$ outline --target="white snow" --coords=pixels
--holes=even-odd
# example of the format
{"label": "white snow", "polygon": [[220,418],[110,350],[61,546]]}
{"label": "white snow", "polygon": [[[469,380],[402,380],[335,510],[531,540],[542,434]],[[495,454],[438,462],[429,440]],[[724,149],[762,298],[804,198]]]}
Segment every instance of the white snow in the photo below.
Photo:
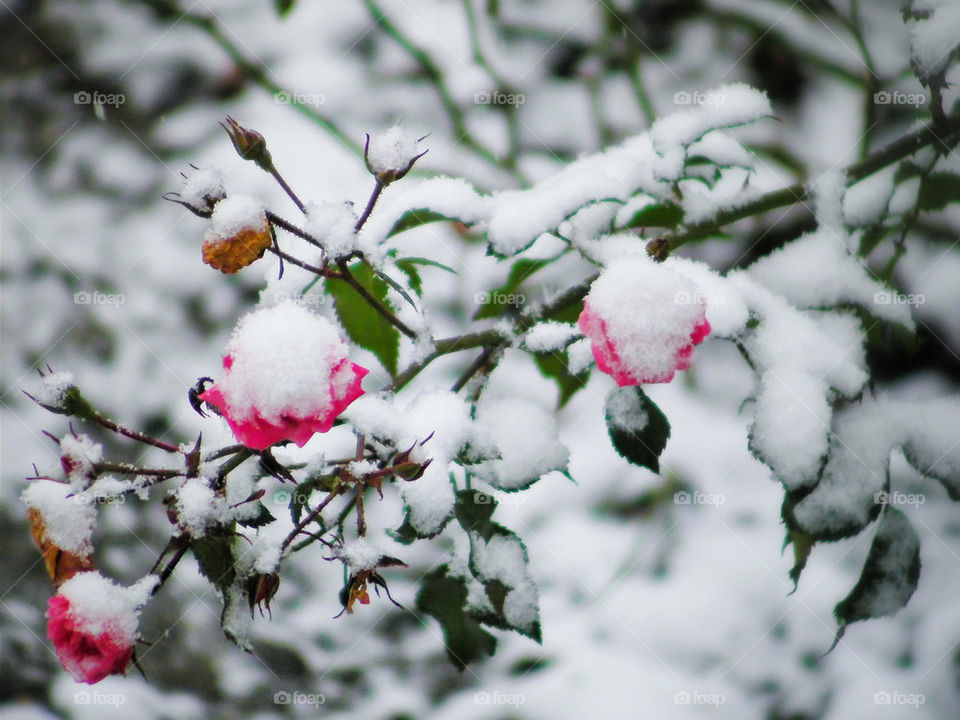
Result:
{"label": "white snow", "polygon": [[484,581],[497,580],[510,589],[504,600],[504,617],[511,626],[527,631],[531,630],[538,618],[539,608],[538,590],[530,577],[527,565],[527,553],[517,536],[496,533],[487,542],[477,533],[470,533],[471,551],[471,564],[478,578]]}
{"label": "white snow", "polygon": [[242,231],[249,230],[259,232],[266,232],[268,223],[266,218],[264,205],[259,199],[246,195],[237,194],[228,196],[215,204],[211,218],[211,225],[213,234],[224,239],[233,237]]}
{"label": "white snow", "polygon": [[70,615],[79,631],[93,635],[108,632],[121,644],[133,644],[139,636],[139,619],[140,609],[148,600],[159,579],[156,575],[147,575],[132,586],[123,587],[96,571],[84,571],[74,575],[59,587],[58,593],[70,602]]}
{"label": "white snow", "polygon": [[66,371],[47,373],[42,379],[39,386],[34,394],[38,402],[42,405],[54,408],[59,408],[64,399],[64,396],[69,389],[75,385],[74,375],[70,372]]}
{"label": "white snow", "polygon": [[191,537],[198,538],[204,536],[208,528],[229,519],[229,509],[224,496],[218,495],[211,485],[211,478],[201,476],[186,479],[175,493],[175,504],[178,526]]}
{"label": "white snow", "polygon": [[[455,500],[454,489],[449,473],[452,459],[470,438],[470,412],[466,402],[454,393],[438,388],[426,390],[411,398],[397,398],[393,402],[378,395],[365,395],[353,403],[343,414],[358,430],[372,436],[392,441],[396,447],[405,449],[415,446],[410,459],[417,462],[433,461],[421,477],[413,481],[401,481],[397,483],[403,502],[409,510],[410,523],[422,535],[431,535],[440,531],[452,514]],[[422,446],[418,445],[432,433],[432,437]]]}
{"label": "white snow", "polygon": [[832,388],[848,398],[856,395],[867,380],[862,331],[858,319],[853,315],[831,312],[801,312],[776,295],[751,281],[745,273],[739,272],[731,276],[760,322],[756,329],[745,337],[744,345],[759,374],[755,419],[751,431],[751,446],[772,467],[777,478],[790,489],[812,483],[827,451],[828,435],[830,429]]}
{"label": "white snow", "polygon": [[553,321],[545,321],[537,324],[523,335],[522,341],[523,347],[532,352],[541,353],[559,351],[564,349],[571,340],[581,335],[580,331],[572,324]]}
{"label": "white snow", "polygon": [[367,155],[367,160],[372,170],[376,173],[380,173],[394,171],[399,172],[405,170],[417,155],[422,151],[418,149],[418,139],[405,128],[398,124],[379,134],[370,137]]}
{"label": "white snow", "polygon": [[910,27],[910,37],[911,57],[914,67],[923,80],[944,73],[960,44],[960,5],[949,0],[936,3],[913,3],[915,10],[919,10],[918,4],[930,12],[925,18],[908,23]]}
{"label": "white snow", "polygon": [[477,407],[475,427],[477,450],[491,459],[484,460],[473,467],[473,471],[478,477],[503,490],[520,490],[548,472],[565,468],[569,457],[569,452],[559,439],[555,415],[533,401],[520,398],[506,398],[488,399],[485,395]]}
{"label": "white snow", "polygon": [[60,438],[61,462],[74,492],[79,492],[86,488],[95,473],[93,466],[103,460],[103,447],[84,434],[75,434],[71,432]]}
{"label": "white snow", "polygon": [[49,542],[63,550],[83,558],[89,557],[92,550],[91,539],[97,516],[96,504],[85,502],[72,494],[71,485],[50,480],[41,479],[32,481],[22,493],[21,498],[25,505],[39,513],[43,520],[45,537]]}
{"label": "white snow", "polygon": [[331,386],[352,378],[331,377],[337,364],[346,357],[346,347],[339,338],[336,328],[328,320],[290,300],[245,314],[238,323],[227,345],[226,354],[233,359],[230,367],[218,384],[234,417],[249,418],[257,411],[265,418],[278,417],[285,413],[300,416],[323,413],[331,404]]}
{"label": "white snow", "polygon": [[191,208],[201,212],[211,212],[216,204],[226,196],[224,175],[219,169],[208,166],[204,166],[190,173],[179,193],[179,199]]}
{"label": "white snow", "polygon": [[341,558],[351,571],[355,572],[375,569],[385,554],[382,550],[363,538],[357,538],[345,541],[343,545],[337,552],[337,556]]}
{"label": "white snow", "polygon": [[351,204],[342,202],[311,202],[306,204],[306,220],[303,229],[321,242],[329,255],[335,258],[348,254],[359,248],[354,227],[357,221],[357,216]]}
{"label": "white snow", "polygon": [[656,263],[643,254],[622,258],[608,265],[592,285],[585,302],[593,313],[606,323],[606,334],[626,368],[637,378],[653,378],[667,375],[677,368],[677,354],[690,343],[691,334],[704,315],[706,303],[695,284],[683,275],[662,264]]}

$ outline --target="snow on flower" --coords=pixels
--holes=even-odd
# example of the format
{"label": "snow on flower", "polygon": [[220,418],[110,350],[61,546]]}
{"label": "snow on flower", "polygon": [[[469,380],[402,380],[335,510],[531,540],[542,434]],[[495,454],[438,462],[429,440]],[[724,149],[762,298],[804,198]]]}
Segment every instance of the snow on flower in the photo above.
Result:
{"label": "snow on flower", "polygon": [[64,483],[43,479],[33,480],[20,496],[26,506],[37,514],[42,522],[44,539],[61,550],[69,552],[82,558],[88,557],[92,551],[91,538],[96,518],[96,506],[72,495],[70,486]]}
{"label": "snow on flower", "polygon": [[705,304],[699,296],[696,285],[682,275],[643,256],[633,256],[617,260],[600,274],[584,301],[584,309],[579,318],[579,327],[591,341],[593,354],[600,369],[613,377],[620,386],[671,381],[676,370],[688,369],[692,361],[693,346],[700,343],[710,332],[710,325],[706,318]]}
{"label": "snow on flower", "polygon": [[211,218],[212,226],[204,238],[202,252],[204,262],[214,268],[228,274],[237,272],[261,257],[272,242],[272,236],[263,204],[255,198],[243,195],[234,195],[216,202]]}
{"label": "snow on flower", "polygon": [[48,635],[64,668],[79,682],[94,684],[112,674],[123,674],[133,654],[134,644],[138,637],[139,610],[149,597],[158,579],[151,574],[131,587],[122,587],[95,571],[80,572],[62,584],[57,594],[48,601]]}
{"label": "snow on flower", "polygon": [[419,140],[399,125],[395,125],[381,134],[371,137],[366,150],[366,159],[371,172],[379,176],[385,174],[395,174],[399,175],[407,171],[420,153],[417,147]]}
{"label": "snow on flower", "polygon": [[347,349],[330,322],[292,301],[286,301],[275,306],[249,313],[240,320],[229,342],[223,362],[225,371],[221,379],[200,395],[201,399],[219,409],[239,441],[251,448],[261,450],[283,440],[291,440],[301,447],[317,432],[326,432],[332,427],[334,419],[362,393],[361,380],[369,371],[347,359]]}
{"label": "snow on flower", "polygon": [[215,205],[226,196],[224,175],[220,170],[212,167],[201,167],[191,174],[186,180],[182,189],[179,194],[179,201],[195,212],[208,216],[213,210]]}

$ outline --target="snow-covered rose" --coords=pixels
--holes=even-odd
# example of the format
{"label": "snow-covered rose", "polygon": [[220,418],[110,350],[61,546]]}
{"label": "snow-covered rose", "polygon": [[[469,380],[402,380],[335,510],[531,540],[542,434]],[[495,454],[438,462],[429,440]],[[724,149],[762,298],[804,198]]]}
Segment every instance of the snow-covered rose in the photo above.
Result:
{"label": "snow-covered rose", "polygon": [[671,381],[676,370],[686,370],[692,362],[693,346],[701,342],[711,331],[705,315],[705,305],[691,281],[672,269],[642,256],[620,258],[604,270],[591,287],[578,322],[580,328],[591,341],[593,354],[600,370],[612,376],[620,386]]}
{"label": "snow-covered rose", "polygon": [[59,592],[48,601],[48,635],[64,668],[79,682],[94,684],[112,674],[123,674],[132,656],[138,633],[140,607],[146,602],[157,580],[156,576],[148,576],[131,587],[121,587],[94,570],[76,574],[61,585]]}
{"label": "snow-covered rose", "polygon": [[258,451],[283,440],[291,440],[301,447],[316,433],[328,431],[339,414],[362,393],[361,380],[369,371],[347,359],[347,349],[330,322],[294,302],[290,301],[250,313],[241,318],[229,342],[223,362],[225,371],[221,379],[198,397],[219,409],[239,442]]}

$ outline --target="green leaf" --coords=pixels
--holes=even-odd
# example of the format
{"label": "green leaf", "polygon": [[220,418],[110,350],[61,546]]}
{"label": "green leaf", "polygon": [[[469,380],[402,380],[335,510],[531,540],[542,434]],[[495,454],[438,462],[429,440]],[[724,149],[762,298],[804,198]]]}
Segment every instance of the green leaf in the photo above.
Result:
{"label": "green leaf", "polygon": [[[340,322],[353,342],[373,353],[392,376],[396,376],[399,348],[399,334],[396,328],[376,311],[356,290],[344,281],[334,278],[328,278],[325,283],[326,291],[333,297],[335,309]],[[387,284],[380,278],[363,262],[358,262],[349,268],[357,281],[382,303],[386,305]]]}
{"label": "green leaf", "polygon": [[625,225],[627,227],[652,227],[674,228],[683,220],[683,212],[682,208],[671,203],[653,203],[642,208],[635,213]]}
{"label": "green leaf", "polygon": [[670,425],[663,413],[638,385],[612,389],[606,400],[605,416],[609,435],[613,445],[619,454],[633,464],[647,468],[659,474],[659,457],[666,445],[670,434]]}
{"label": "green leaf", "polygon": [[235,576],[234,561],[231,549],[231,542],[227,537],[212,535],[207,535],[194,541],[191,545],[191,549],[198,563],[200,572],[217,587],[225,588],[232,584]]}
{"label": "green leaf", "polygon": [[397,292],[419,313],[419,308],[415,302],[403,287],[388,275],[376,269],[377,276],[383,280]]}
{"label": "green leaf", "polygon": [[891,615],[905,606],[916,589],[920,573],[920,540],[906,516],[900,511],[887,506],[881,518],[860,577],[850,594],[835,607],[834,614],[840,626],[837,635],[837,642],[842,635],[847,625],[857,621]]}
{"label": "green leaf", "polygon": [[445,221],[460,222],[457,218],[452,217],[426,209],[410,209],[401,216],[386,235],[387,238],[405,231],[428,223]]}
{"label": "green leaf", "polygon": [[[513,630],[541,643],[541,629],[538,617],[530,623],[520,626],[511,624],[504,613],[504,604],[508,594],[516,588],[520,592],[537,592],[527,568],[528,558],[525,545],[515,533],[491,520],[497,504],[493,497],[481,491],[461,490],[456,493],[455,515],[460,525],[468,534],[471,546],[470,569],[475,578],[482,584],[493,611],[492,613],[473,609],[468,611],[482,623],[502,629]],[[522,555],[524,577],[518,581],[516,572],[510,572],[502,577],[484,577],[478,570],[474,562],[478,543],[488,543],[497,536],[501,542],[515,543]]]}
{"label": "green leaf", "polygon": [[418,296],[422,297],[422,279],[420,274],[416,267],[416,265],[408,260],[402,260],[396,262],[397,267],[407,276],[410,287]]}
{"label": "green leaf", "polygon": [[416,600],[417,608],[437,620],[443,632],[446,651],[449,659],[461,672],[472,662],[485,656],[492,656],[496,649],[497,639],[484,629],[479,622],[466,613],[467,588],[465,579],[449,576],[447,566],[443,566],[428,573],[423,579]]}
{"label": "green leaf", "polygon": [[258,528],[269,524],[276,520],[275,516],[273,516],[263,503],[257,503],[258,509],[258,515],[252,518],[243,520],[237,520],[238,524],[250,528]]}
{"label": "green leaf", "polygon": [[486,294],[486,302],[482,302],[474,316],[475,320],[498,317],[502,315],[510,308],[518,308],[525,303],[526,298],[518,291],[523,283],[531,276],[539,270],[549,264],[553,260],[533,260],[524,258],[514,262],[508,275],[506,282],[491,293]]}
{"label": "green leaf", "polygon": [[948,204],[952,202],[960,202],[960,176],[946,172],[930,173],[922,180],[917,200],[919,209],[926,211],[936,211],[941,210]]}
{"label": "green leaf", "polygon": [[466,532],[476,532],[486,539],[491,537],[493,524],[491,518],[497,506],[497,501],[489,494],[476,490],[461,490],[457,492],[454,512],[458,522]]}
{"label": "green leaf", "polygon": [[295,0],[274,0],[274,6],[278,15],[282,17],[289,13],[295,4]]}
{"label": "green leaf", "polygon": [[557,384],[559,390],[558,409],[563,407],[575,393],[585,387],[589,377],[589,370],[577,375],[572,374],[568,368],[568,356],[566,351],[539,353],[534,355],[534,360],[543,375],[548,378],[553,379]]}

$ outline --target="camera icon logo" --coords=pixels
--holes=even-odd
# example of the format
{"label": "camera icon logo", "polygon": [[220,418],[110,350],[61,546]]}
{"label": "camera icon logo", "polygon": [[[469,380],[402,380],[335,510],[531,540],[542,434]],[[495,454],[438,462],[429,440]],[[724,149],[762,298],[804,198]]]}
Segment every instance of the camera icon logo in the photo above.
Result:
{"label": "camera icon logo", "polygon": [[282,690],[275,692],[273,700],[275,704],[284,705],[288,705],[292,703],[292,696],[289,692]]}
{"label": "camera icon logo", "polygon": [[674,104],[679,105],[687,105],[691,104],[692,100],[692,96],[690,92],[686,91],[680,91],[674,94],[673,99]]}
{"label": "camera icon logo", "polygon": [[481,491],[476,491],[474,494],[474,503],[479,505],[483,505],[492,504],[493,500],[492,496],[488,494]]}
{"label": "camera icon logo", "polygon": [[85,305],[92,303],[92,295],[90,292],[83,290],[74,293],[74,304]]}
{"label": "camera icon logo", "polygon": [[78,105],[89,105],[92,101],[92,95],[88,91],[82,90],[74,93],[74,103]]}
{"label": "camera icon logo", "polygon": [[692,499],[690,493],[686,491],[679,491],[674,494],[674,503],[678,505],[686,505],[691,504]]}
{"label": "camera icon logo", "polygon": [[489,105],[492,100],[492,94],[488,91],[480,91],[474,94],[474,103],[480,105]]}

